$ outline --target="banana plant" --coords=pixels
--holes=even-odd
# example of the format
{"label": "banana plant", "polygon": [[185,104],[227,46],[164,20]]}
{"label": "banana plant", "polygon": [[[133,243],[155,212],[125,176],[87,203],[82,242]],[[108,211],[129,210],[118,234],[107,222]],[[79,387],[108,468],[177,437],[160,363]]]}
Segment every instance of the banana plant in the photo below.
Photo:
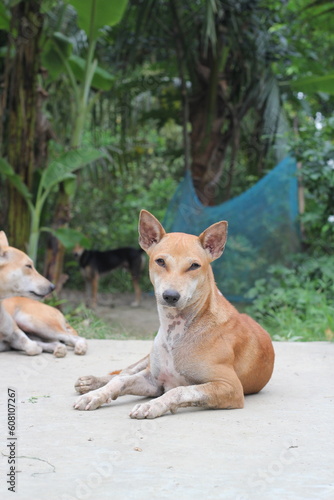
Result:
{"label": "banana plant", "polygon": [[[99,66],[95,54],[96,43],[100,35],[100,30],[105,26],[113,26],[120,21],[124,13],[128,0],[67,0],[68,4],[73,6],[77,12],[79,26],[86,34],[88,42],[88,49],[85,59],[74,54],[71,40],[59,32],[55,32],[51,39],[47,40],[42,55],[43,64],[54,78],[61,73],[67,74],[73,91],[75,111],[74,124],[70,144],[72,148],[80,146],[83,131],[86,117],[99,95],[99,91],[111,90],[114,79],[113,75]],[[91,94],[89,90],[93,88],[98,92]]]}
{"label": "banana plant", "polygon": [[70,192],[71,185],[76,178],[75,172],[92,162],[106,156],[106,154],[94,148],[82,148],[73,150],[64,153],[54,160],[43,170],[39,181],[35,198],[19,175],[16,174],[13,168],[6,159],[0,157],[0,174],[4,175],[13,186],[14,186],[24,199],[30,212],[31,220],[30,235],[27,252],[34,262],[36,262],[39,237],[41,231],[48,231],[54,234],[67,246],[82,238],[84,236],[70,229],[56,231],[40,225],[43,208],[48,197],[53,189],[63,182]]}

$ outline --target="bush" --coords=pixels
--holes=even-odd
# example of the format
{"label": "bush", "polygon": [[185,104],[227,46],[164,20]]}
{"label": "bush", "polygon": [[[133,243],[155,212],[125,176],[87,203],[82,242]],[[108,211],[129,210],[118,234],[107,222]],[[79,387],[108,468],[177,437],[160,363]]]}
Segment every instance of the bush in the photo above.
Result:
{"label": "bush", "polygon": [[304,255],[297,255],[294,260],[294,264],[291,268],[275,265],[268,268],[268,278],[258,280],[247,296],[253,300],[252,304],[247,311],[265,327],[271,334],[274,340],[332,340],[334,336],[334,308],[333,304],[334,288],[334,256],[325,256],[314,258]]}
{"label": "bush", "polygon": [[301,171],[303,183],[305,190],[305,213],[301,215],[301,220],[304,230],[304,236],[305,244],[309,251],[327,253],[333,252],[334,248],[334,148],[333,140],[334,124],[334,116],[323,120],[321,129],[317,130],[313,120],[306,121],[304,127],[300,129],[299,137],[291,143],[291,147],[298,161],[301,162],[302,167]]}

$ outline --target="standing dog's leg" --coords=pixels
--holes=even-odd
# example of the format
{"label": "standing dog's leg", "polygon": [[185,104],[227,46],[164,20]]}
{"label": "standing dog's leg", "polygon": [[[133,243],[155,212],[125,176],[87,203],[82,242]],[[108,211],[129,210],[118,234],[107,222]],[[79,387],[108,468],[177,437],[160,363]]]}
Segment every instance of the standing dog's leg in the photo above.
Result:
{"label": "standing dog's leg", "polygon": [[92,276],[91,283],[91,290],[92,294],[91,299],[91,308],[94,309],[96,308],[97,304],[98,285],[99,281],[99,276],[97,272],[94,272]]}
{"label": "standing dog's leg", "polygon": [[129,394],[149,397],[158,397],[162,392],[161,387],[158,386],[149,369],[147,369],[134,375],[119,375],[114,377],[103,387],[88,393],[79,397],[74,405],[74,408],[80,410],[93,410],[104,404],[116,399],[120,396]]}
{"label": "standing dog's leg", "polygon": [[141,289],[139,285],[138,278],[132,275],[132,281],[135,292],[135,301],[131,303],[132,308],[133,307],[137,307],[140,305],[141,301]]}
{"label": "standing dog's leg", "polygon": [[84,278],[85,282],[85,291],[86,307],[90,308],[94,308],[96,306],[97,296],[97,289],[98,283],[95,281],[98,280],[98,276],[95,270],[89,265],[88,265],[82,269],[82,274]]}
{"label": "standing dog's leg", "polygon": [[147,403],[137,404],[130,413],[130,417],[138,419],[151,418],[156,418],[170,411],[174,413],[181,407],[187,407],[192,406],[215,409],[232,409],[243,408],[244,404],[244,398],[243,389],[240,381],[234,371],[227,368],[217,381],[198,385],[176,387],[170,390],[158,398]]}
{"label": "standing dog's leg", "polygon": [[91,307],[91,295],[92,293],[91,280],[90,276],[87,275],[89,274],[84,273],[85,287],[85,304],[87,308]]}
{"label": "standing dog's leg", "polygon": [[139,283],[139,279],[143,265],[143,261],[141,252],[140,254],[139,252],[137,256],[133,261],[129,262],[129,268],[135,293],[135,300],[131,305],[131,306],[136,307],[140,305],[141,301],[141,289]]}

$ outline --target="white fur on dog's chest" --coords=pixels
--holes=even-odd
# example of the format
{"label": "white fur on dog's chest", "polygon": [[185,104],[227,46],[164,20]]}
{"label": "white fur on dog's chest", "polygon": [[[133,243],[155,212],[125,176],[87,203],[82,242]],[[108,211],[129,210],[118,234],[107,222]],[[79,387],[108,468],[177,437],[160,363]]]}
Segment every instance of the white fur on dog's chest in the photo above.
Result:
{"label": "white fur on dog's chest", "polygon": [[184,335],[185,321],[176,316],[174,317],[167,318],[167,321],[163,321],[154,342],[153,349],[151,355],[151,372],[161,386],[163,386],[165,391],[181,385],[188,385],[186,378],[176,369],[175,362],[175,355],[179,343]]}

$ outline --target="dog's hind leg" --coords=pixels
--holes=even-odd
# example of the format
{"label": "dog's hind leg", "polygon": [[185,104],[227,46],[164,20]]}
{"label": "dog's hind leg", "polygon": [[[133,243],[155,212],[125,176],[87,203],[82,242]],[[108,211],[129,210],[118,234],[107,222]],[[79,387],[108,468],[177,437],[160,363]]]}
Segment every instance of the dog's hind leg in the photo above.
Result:
{"label": "dog's hind leg", "polygon": [[75,384],[75,388],[78,393],[84,394],[88,392],[99,388],[105,385],[114,377],[119,374],[123,376],[128,375],[133,375],[138,373],[148,367],[149,361],[149,354],[139,361],[122,370],[117,370],[112,372],[108,375],[101,377],[97,377],[92,375],[80,377]]}
{"label": "dog's hind leg", "polygon": [[[73,347],[74,349],[74,353],[80,355],[84,355],[87,351],[87,341],[83,338],[76,335],[71,335],[57,329],[53,329],[45,325],[43,329],[35,328],[34,333],[44,340],[50,341],[50,342],[62,343],[66,346]],[[49,352],[54,352],[50,350]],[[59,355],[58,357],[63,357]]]}
{"label": "dog's hind leg", "polygon": [[27,337],[27,336],[19,327],[13,318],[4,307],[5,300],[2,302],[0,302],[0,334],[1,340],[0,350],[7,350],[11,348],[23,351],[30,355],[36,355],[42,353],[42,348],[35,342]]}
{"label": "dog's hind leg", "polygon": [[36,355],[42,353],[42,347],[40,346],[34,341],[28,338],[26,334],[17,326],[16,326],[13,332],[9,341],[10,346],[14,349],[23,351],[29,355]]}
{"label": "dog's hind leg", "polygon": [[[87,350],[87,340],[78,336],[76,331],[66,322],[64,317],[58,310],[54,309],[50,310],[44,308],[39,311],[39,317],[37,312],[33,315],[22,310],[15,314],[15,319],[19,327],[33,338],[37,338],[41,341],[62,343],[66,345],[74,348],[75,354],[85,354]],[[57,352],[59,357],[63,351],[58,344]],[[54,352],[53,350],[49,350],[46,352]]]}
{"label": "dog's hind leg", "polygon": [[54,341],[56,342],[44,342],[39,339],[32,336],[29,337],[33,340],[42,348],[43,352],[52,353],[53,353],[54,356],[58,358],[65,357],[67,353],[67,350],[66,345],[60,342]]}
{"label": "dog's hind leg", "polygon": [[[148,354],[143,358],[137,362],[136,362],[132,364],[126,368],[118,372],[122,375],[132,375],[138,373],[143,370],[147,368],[149,364],[150,355]],[[112,371],[111,376],[113,373]]]}
{"label": "dog's hind leg", "polygon": [[107,375],[102,377],[98,377],[91,375],[87,376],[83,376],[79,378],[75,384],[75,390],[81,394],[84,394],[90,392],[90,391],[98,389],[106,385],[115,375]]}

